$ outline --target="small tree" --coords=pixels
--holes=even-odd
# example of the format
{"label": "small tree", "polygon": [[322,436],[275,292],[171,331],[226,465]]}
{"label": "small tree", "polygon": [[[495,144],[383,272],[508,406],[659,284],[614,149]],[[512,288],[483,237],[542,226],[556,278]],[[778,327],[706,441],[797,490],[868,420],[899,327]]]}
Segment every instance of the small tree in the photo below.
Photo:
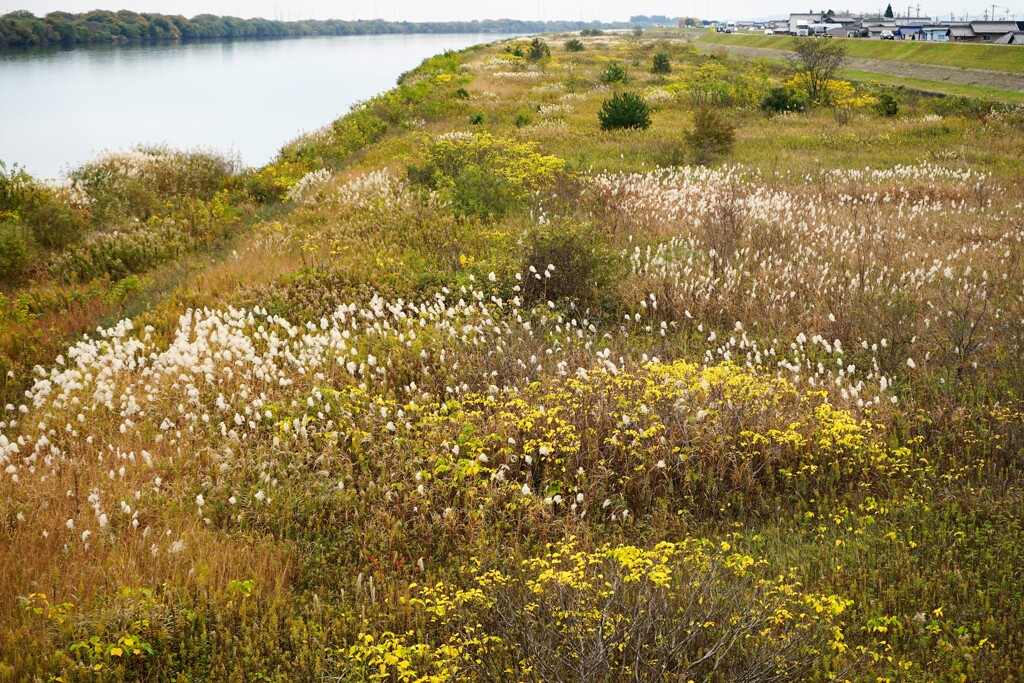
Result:
{"label": "small tree", "polygon": [[643,28],[638,26],[633,28],[633,35],[637,37],[641,37],[643,34]]}
{"label": "small tree", "polygon": [[543,58],[550,56],[550,49],[546,43],[539,38],[534,38],[530,44],[527,55],[531,61],[537,61]]}
{"label": "small tree", "polygon": [[670,73],[672,69],[670,59],[668,53],[656,53],[653,57],[651,72],[655,74],[666,74]]}
{"label": "small tree", "polygon": [[897,115],[899,111],[899,106],[895,97],[888,93],[883,93],[879,95],[878,100],[875,106],[875,110],[882,116],[887,117],[893,117]]}
{"label": "small tree", "polygon": [[604,101],[598,114],[601,130],[609,130],[622,128],[631,129],[646,129],[651,125],[650,110],[642,98],[629,92],[618,94]]}
{"label": "small tree", "polygon": [[884,14],[885,19],[886,18],[894,18],[894,15],[893,10],[891,4],[888,4]]}
{"label": "small tree", "polygon": [[827,92],[829,82],[846,59],[846,48],[840,41],[827,41],[806,39],[795,41],[793,63],[798,74],[803,76],[802,80],[806,88],[808,103],[818,103]]}
{"label": "small tree", "polygon": [[583,42],[578,39],[574,38],[569,40],[565,43],[565,49],[569,52],[582,52],[585,48]]}
{"label": "small tree", "polygon": [[685,140],[692,162],[699,165],[708,165],[731,153],[735,142],[735,126],[718,108],[702,106],[694,110],[694,121],[693,128],[688,130],[685,135]]}
{"label": "small tree", "polygon": [[623,84],[628,83],[628,75],[624,67],[619,62],[613,61],[608,66],[605,71],[601,74],[601,81],[606,84],[621,83]]}

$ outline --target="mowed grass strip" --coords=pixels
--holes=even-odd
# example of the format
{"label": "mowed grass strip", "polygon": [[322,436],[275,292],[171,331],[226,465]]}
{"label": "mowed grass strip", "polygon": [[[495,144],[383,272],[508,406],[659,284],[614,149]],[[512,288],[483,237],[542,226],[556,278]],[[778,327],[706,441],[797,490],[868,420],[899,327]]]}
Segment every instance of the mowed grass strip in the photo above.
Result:
{"label": "mowed grass strip", "polygon": [[905,87],[909,89],[955,96],[983,99],[1012,104],[1024,105],[1024,92],[981,86],[959,84],[898,76],[855,70],[844,69],[840,73],[841,77],[852,81],[869,82]]}
{"label": "mowed grass strip", "polygon": [[[1024,73],[1024,50],[1019,46],[949,43],[931,43],[920,41],[887,41],[863,39],[834,39],[844,42],[849,57],[885,60],[1020,73]],[[700,42],[784,50],[791,50],[796,38],[788,36],[749,35],[708,33],[701,38]]]}

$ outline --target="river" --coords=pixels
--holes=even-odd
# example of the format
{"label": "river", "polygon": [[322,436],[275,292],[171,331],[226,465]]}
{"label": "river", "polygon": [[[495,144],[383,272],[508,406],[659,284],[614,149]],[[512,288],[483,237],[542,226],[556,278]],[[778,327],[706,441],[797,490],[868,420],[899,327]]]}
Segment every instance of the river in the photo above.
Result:
{"label": "river", "polygon": [[126,149],[138,144],[165,144],[178,148],[210,148],[237,155],[244,165],[258,166],[270,161],[282,145],[304,132],[320,128],[345,113],[351,105],[391,88],[399,75],[433,54],[506,37],[493,34],[428,34],[297,38],[276,40],[90,47],[62,50],[0,54],[0,161],[19,164],[38,178],[60,178],[70,169],[103,151]]}

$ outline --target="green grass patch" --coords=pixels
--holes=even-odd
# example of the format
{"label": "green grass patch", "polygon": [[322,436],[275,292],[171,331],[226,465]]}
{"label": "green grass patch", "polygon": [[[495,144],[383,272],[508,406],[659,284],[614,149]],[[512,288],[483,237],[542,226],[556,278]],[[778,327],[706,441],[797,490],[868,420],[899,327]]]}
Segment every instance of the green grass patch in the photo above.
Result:
{"label": "green grass patch", "polygon": [[1024,105],[1024,92],[981,86],[967,85],[873,73],[864,71],[846,69],[841,71],[842,77],[855,81],[880,83],[888,85],[899,86],[921,91],[949,95],[984,99],[1013,104]]}
{"label": "green grass patch", "polygon": [[[860,39],[842,39],[849,57],[897,61],[923,64],[982,69],[1018,73],[1024,73],[1024,50],[1010,46],[970,44],[887,41]],[[790,50],[795,38],[786,36],[719,34],[709,33],[701,38],[699,42],[783,50]]]}

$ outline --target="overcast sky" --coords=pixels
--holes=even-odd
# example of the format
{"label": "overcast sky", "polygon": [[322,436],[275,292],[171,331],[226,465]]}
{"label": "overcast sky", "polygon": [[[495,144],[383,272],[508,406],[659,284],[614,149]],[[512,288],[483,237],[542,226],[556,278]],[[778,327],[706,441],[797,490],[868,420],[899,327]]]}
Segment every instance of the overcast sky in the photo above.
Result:
{"label": "overcast sky", "polygon": [[[203,13],[249,17],[259,16],[278,19],[325,18],[351,19],[380,17],[385,19],[418,21],[483,19],[490,18],[597,20],[609,21],[624,20],[635,14],[658,14],[720,19],[761,18],[799,12],[826,10],[877,11],[885,7],[885,0],[826,0],[826,5],[815,4],[808,0],[730,0],[726,3],[707,0],[634,0],[628,3],[617,0],[492,0],[485,2],[478,0],[296,0],[118,0],[0,0],[0,13],[25,8],[39,15],[56,10],[79,12],[95,9],[124,9],[190,16]],[[958,16],[966,12],[980,16],[985,7],[984,0],[930,0],[919,3],[923,15],[948,18],[952,11]],[[998,17],[1008,14],[1024,21],[1024,0],[1011,0],[1011,8],[995,5]],[[892,0],[896,14],[906,14],[908,4],[901,4],[904,0]],[[918,4],[915,0],[912,10],[916,15]]]}

